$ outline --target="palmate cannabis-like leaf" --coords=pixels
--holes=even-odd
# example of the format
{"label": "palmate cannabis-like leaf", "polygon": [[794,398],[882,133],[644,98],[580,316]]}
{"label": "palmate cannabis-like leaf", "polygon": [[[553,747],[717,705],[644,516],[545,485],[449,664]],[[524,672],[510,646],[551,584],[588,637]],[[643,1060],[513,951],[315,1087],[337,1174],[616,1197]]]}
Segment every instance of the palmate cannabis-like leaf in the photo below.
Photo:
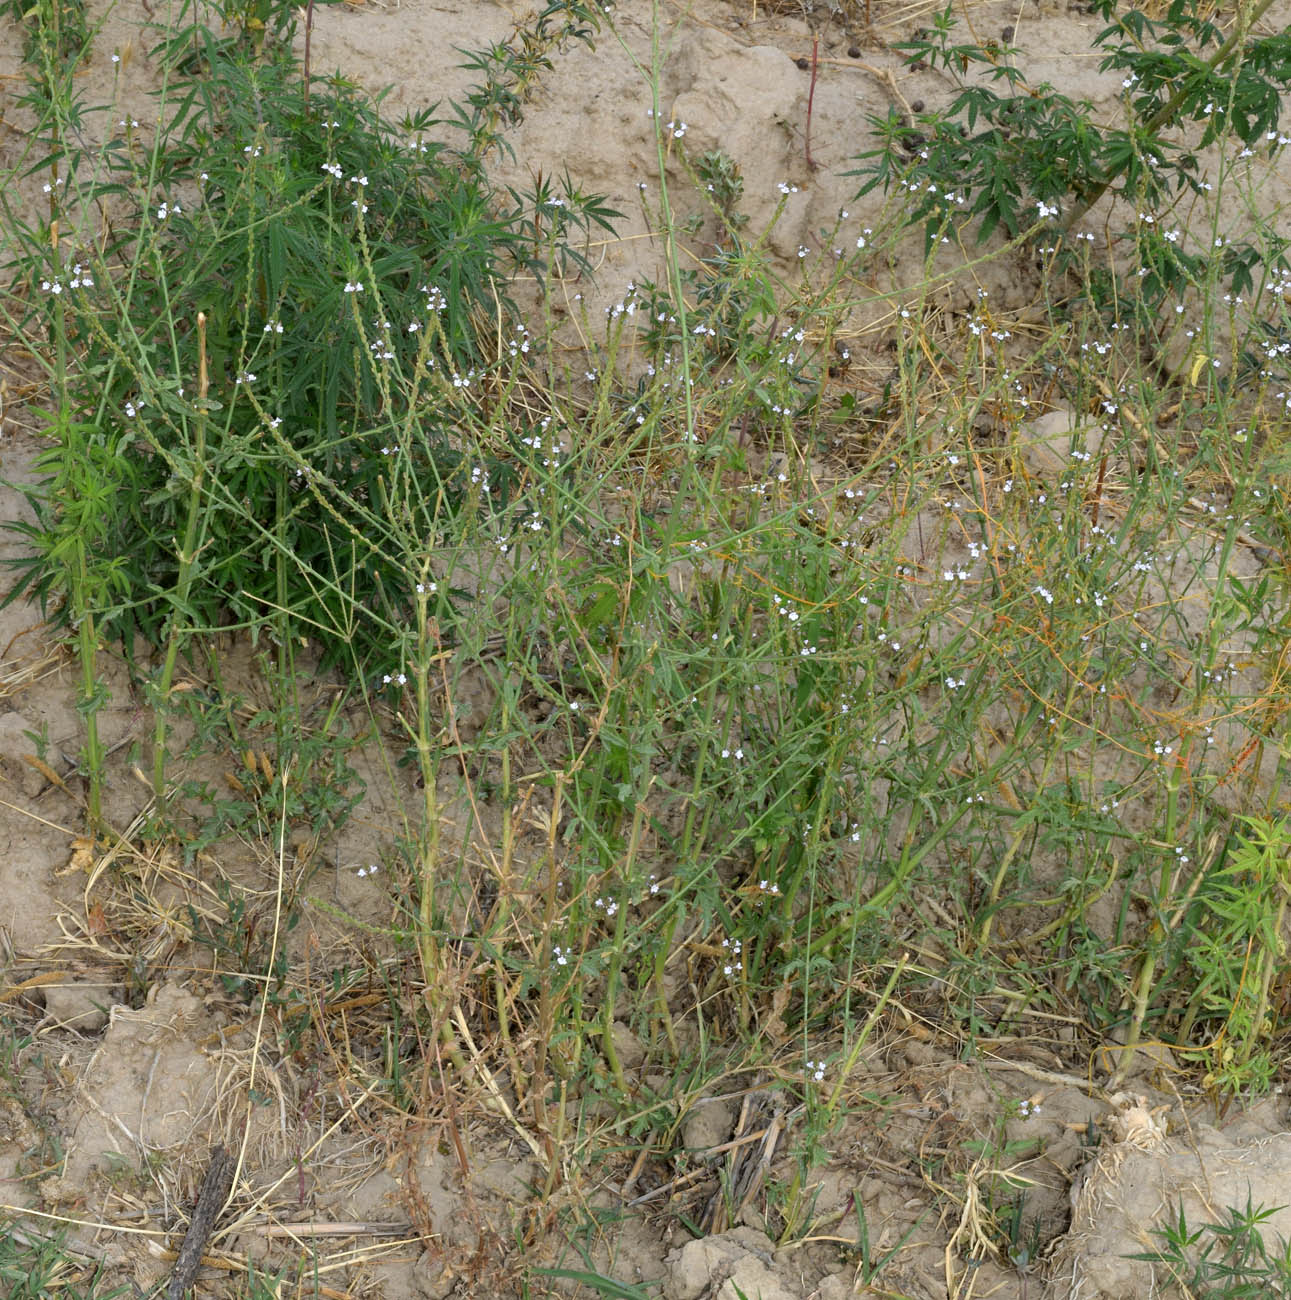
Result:
{"label": "palmate cannabis-like leaf", "polygon": [[[917,39],[900,44],[908,63],[926,62],[944,68],[961,86],[949,108],[908,122],[895,113],[870,121],[880,135],[879,147],[859,156],[863,166],[851,174],[868,177],[860,192],[899,184],[908,192],[912,220],[923,223],[929,247],[949,222],[964,216],[975,218],[979,243],[998,229],[1012,239],[1035,224],[1035,212],[1055,208],[1069,220],[1111,186],[1141,205],[1152,206],[1181,189],[1201,193],[1196,154],[1164,133],[1187,120],[1203,126],[1197,146],[1203,148],[1229,130],[1250,149],[1276,137],[1282,102],[1291,84],[1291,32],[1220,45],[1223,34],[1190,0],[1175,0],[1162,18],[1153,19],[1135,8],[1121,13],[1113,0],[1099,7],[1108,24],[1094,40],[1106,52],[1101,70],[1123,70],[1131,118],[1124,128],[1096,127],[1089,104],[1070,100],[1046,85],[1031,86],[997,47],[953,42],[956,20],[948,7]],[[1250,258],[1228,261],[1235,294],[1251,287]],[[1180,282],[1176,277],[1156,275],[1139,287],[1145,300]],[[989,81],[1007,81],[1010,93],[1001,95],[982,82],[980,73]]]}

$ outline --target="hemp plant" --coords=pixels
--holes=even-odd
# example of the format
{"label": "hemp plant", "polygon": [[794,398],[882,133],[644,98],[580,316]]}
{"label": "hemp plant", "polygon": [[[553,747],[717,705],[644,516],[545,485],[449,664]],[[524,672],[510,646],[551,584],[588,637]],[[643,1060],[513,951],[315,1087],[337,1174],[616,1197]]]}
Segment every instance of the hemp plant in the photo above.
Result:
{"label": "hemp plant", "polygon": [[[509,309],[502,286],[510,268],[562,260],[587,223],[607,224],[610,216],[595,196],[544,194],[543,224],[488,183],[473,147],[458,151],[423,134],[435,120],[422,116],[412,140],[401,139],[368,99],[341,78],[316,79],[309,94],[289,47],[231,42],[197,24],[158,47],[170,77],[156,143],[146,146],[129,120],[99,159],[82,158],[74,141],[63,141],[73,174],[59,205],[84,211],[108,195],[123,212],[72,293],[64,294],[40,231],[29,232],[20,273],[31,286],[21,328],[30,330],[45,313],[65,313],[77,347],[68,355],[69,404],[88,413],[123,481],[92,561],[120,580],[115,602],[100,611],[101,636],[173,644],[166,593],[180,592],[189,627],[268,629],[278,645],[312,636],[330,663],[354,650],[365,663],[375,634],[351,617],[356,604],[393,618],[409,615],[401,556],[384,547],[377,518],[387,489],[401,393],[415,407],[420,446],[415,471],[434,481],[436,459],[451,459],[444,396],[484,372],[481,321]],[[62,532],[42,489],[35,490],[37,555],[17,587],[47,597],[62,584],[50,557]],[[202,516],[198,557],[177,542],[188,535],[195,508]],[[191,391],[200,369],[209,377],[198,411]]]}
{"label": "hemp plant", "polygon": [[[1029,231],[1051,240],[1055,230],[1066,231],[1106,193],[1134,204],[1136,211],[1167,204],[1180,191],[1204,192],[1197,152],[1230,131],[1246,150],[1280,151],[1289,141],[1279,130],[1281,103],[1291,85],[1291,30],[1254,38],[1250,33],[1271,2],[1262,0],[1243,13],[1227,39],[1196,0],[1173,0],[1161,17],[1101,0],[1096,9],[1107,24],[1093,42],[1103,54],[1100,69],[1124,72],[1125,126],[1100,126],[1088,102],[1074,100],[1045,83],[1031,84],[1001,46],[956,40],[956,20],[950,5],[914,38],[898,45],[908,65],[940,67],[955,82],[957,93],[945,110],[923,113],[914,121],[896,111],[870,119],[880,138],[877,147],[859,156],[862,192],[899,187],[910,196],[910,220],[923,223],[929,247],[944,234],[947,223],[965,217],[974,222],[979,243],[998,230],[1012,240]],[[1221,271],[1237,294],[1250,286],[1254,267],[1269,251],[1236,241],[1223,249]],[[1179,287],[1198,266],[1174,249],[1167,273],[1158,272],[1156,288]],[[1196,143],[1180,141],[1174,129],[1190,124],[1201,127]]]}

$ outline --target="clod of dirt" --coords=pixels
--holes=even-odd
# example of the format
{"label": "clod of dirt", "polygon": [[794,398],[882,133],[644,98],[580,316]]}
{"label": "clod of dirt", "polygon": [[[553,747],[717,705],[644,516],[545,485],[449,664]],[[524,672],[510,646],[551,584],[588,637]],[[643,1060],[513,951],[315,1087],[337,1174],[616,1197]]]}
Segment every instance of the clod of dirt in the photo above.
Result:
{"label": "clod of dirt", "polygon": [[425,1300],[443,1300],[452,1293],[458,1284],[459,1274],[440,1253],[426,1250],[419,1258],[412,1270],[410,1279],[414,1289],[413,1293]]}
{"label": "clod of dirt", "polygon": [[615,1020],[611,1030],[613,1043],[623,1069],[633,1070],[638,1069],[646,1060],[646,1049],[640,1038],[625,1024]]}
{"label": "clod of dirt", "polygon": [[105,988],[102,984],[70,982],[48,986],[43,989],[47,1021],[56,1027],[75,1030],[82,1033],[94,1033],[107,1024],[109,1018],[107,1008],[114,1000],[113,991]]}
{"label": "clod of dirt", "polygon": [[692,1241],[669,1254],[667,1261],[669,1283],[667,1293],[671,1300],[697,1300],[702,1295],[710,1295],[719,1300],[736,1300],[740,1297],[759,1297],[763,1300],[797,1300],[798,1292],[778,1274],[771,1240],[762,1233],[748,1227],[741,1227],[723,1234]]}
{"label": "clod of dirt", "polygon": [[[777,185],[802,164],[791,135],[775,124],[800,121],[805,111],[806,86],[799,72],[781,50],[771,46],[744,46],[718,31],[703,30],[680,51],[671,72],[677,91],[671,107],[671,119],[687,123],[693,153],[719,148],[739,165],[744,182],[744,207],[755,230],[766,226],[782,195]],[[796,261],[798,245],[810,237],[807,213],[810,196],[805,189],[796,195],[768,236],[774,254],[788,262]]]}
{"label": "clod of dirt", "polygon": [[850,1300],[855,1293],[849,1277],[842,1274],[832,1274],[822,1279],[816,1291],[816,1300]]}
{"label": "clod of dirt", "polygon": [[215,1082],[210,1059],[191,1039],[192,1028],[207,1021],[200,999],[174,983],[155,986],[145,1007],[135,1011],[116,1005],[101,1043],[85,1072],[71,1118],[67,1176],[76,1183],[86,1178],[92,1168],[103,1167],[117,1157],[139,1166],[156,1154],[176,1151],[194,1141],[194,1131],[211,1115]]}
{"label": "clod of dirt", "polygon": [[690,1151],[703,1152],[721,1144],[731,1138],[737,1112],[731,1103],[720,1099],[700,1099],[687,1113],[681,1128],[682,1144]]}
{"label": "clod of dirt", "polygon": [[23,1148],[34,1148],[40,1141],[39,1131],[17,1099],[12,1097],[0,1098],[0,1144],[10,1144]]}
{"label": "clod of dirt", "polygon": [[1073,464],[1073,455],[1083,460],[1098,454],[1105,434],[1098,423],[1082,419],[1069,409],[1058,408],[1039,417],[1024,427],[1021,434],[1023,459],[1031,473],[1041,476],[1053,476],[1071,468]]}
{"label": "clod of dirt", "polygon": [[[1143,1104],[1123,1107],[1116,1142],[1103,1150],[1072,1188],[1073,1218],[1070,1232],[1053,1256],[1050,1293],[1055,1300],[1127,1300],[1155,1294],[1170,1281],[1165,1267],[1129,1257],[1163,1247],[1160,1230],[1184,1217],[1190,1232],[1228,1220],[1228,1209],[1265,1208],[1271,1212],[1259,1230],[1270,1249],[1291,1236],[1291,1206],[1287,1206],[1286,1188],[1291,1181],[1291,1131],[1263,1137],[1244,1137],[1201,1125],[1167,1136],[1161,1116]],[[1210,1234],[1204,1234],[1192,1253],[1203,1248]]]}
{"label": "clod of dirt", "polygon": [[404,1192],[421,1205],[431,1229],[440,1245],[453,1249],[469,1246],[477,1240],[477,1226],[465,1210],[459,1170],[455,1163],[429,1144],[425,1144],[417,1152],[404,1173]]}

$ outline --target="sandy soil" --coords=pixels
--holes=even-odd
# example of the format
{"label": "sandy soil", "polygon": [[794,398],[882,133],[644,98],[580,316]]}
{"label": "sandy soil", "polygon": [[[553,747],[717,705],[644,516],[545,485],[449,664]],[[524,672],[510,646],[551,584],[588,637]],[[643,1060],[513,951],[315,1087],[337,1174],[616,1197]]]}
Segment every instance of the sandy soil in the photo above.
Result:
{"label": "sandy soil", "polygon": [[[270,901],[278,865],[254,837],[213,847],[190,862],[172,852],[97,862],[79,837],[78,793],[63,782],[81,742],[71,662],[52,645],[38,609],[18,603],[0,612],[0,928],[6,950],[0,1006],[33,1040],[0,1093],[0,1215],[22,1206],[72,1223],[71,1250],[144,1289],[164,1281],[214,1143],[238,1150],[237,1191],[211,1254],[276,1267],[305,1258],[318,1264],[293,1294],[389,1297],[504,1296],[575,1290],[574,1281],[520,1270],[588,1268],[672,1300],[841,1298],[868,1292],[868,1262],[885,1260],[871,1293],[920,1297],[1145,1297],[1165,1280],[1123,1257],[1147,1248],[1163,1210],[1183,1196],[1191,1219],[1251,1199],[1281,1205],[1291,1166],[1286,1107],[1276,1098],[1216,1129],[1175,1091],[1169,1054],[1142,1054],[1125,1093],[1107,1096],[1101,1064],[1073,1059],[1069,1027],[1056,1026],[1051,1042],[1001,1033],[970,1060],[914,1006],[884,1028],[848,1085],[875,1102],[834,1135],[806,1178],[810,1230],[785,1249],[766,1236],[766,1187],[792,1185],[797,1114],[767,1078],[731,1095],[680,1097],[676,1159],[670,1167],[599,1160],[593,1173],[542,1201],[542,1152],[516,1116],[492,1103],[485,1060],[470,1113],[432,1105],[433,1123],[397,1118],[363,1086],[381,1073],[358,1027],[351,1045],[342,1011],[359,1021],[370,987],[343,987],[314,1019],[314,1047],[267,1069],[259,1049],[269,1028],[206,972],[193,929],[221,918],[221,879]],[[771,244],[786,277],[834,240],[855,244],[881,199],[853,202],[854,183],[840,176],[866,142],[865,115],[950,96],[936,72],[904,73],[887,45],[927,19],[931,3],[875,12],[868,31],[860,12],[700,0],[687,10],[665,5],[661,111],[685,127],[692,151],[720,146],[741,165],[752,226],[759,229],[791,188]],[[567,283],[571,339],[632,281],[661,275],[649,217],[655,172],[649,89],[635,62],[651,58],[650,8],[636,0],[617,10],[620,37],[561,55],[511,138],[516,161],[497,164],[499,179],[521,187],[538,173],[568,174],[627,215],[617,239],[593,247],[598,277]],[[411,0],[400,5],[340,4],[317,10],[312,56],[316,70],[339,68],[372,90],[390,84],[389,117],[463,92],[456,51],[507,39],[528,10],[480,1],[461,7]],[[394,911],[368,877],[411,790],[390,790],[380,751],[367,746],[351,757],[367,793],[339,836],[295,839],[283,868],[303,901],[293,952],[317,954],[337,970]],[[1049,2],[974,5],[970,17],[982,36],[1012,28],[1031,76],[1108,109],[1119,86],[1088,51],[1097,17]],[[129,827],[148,804],[133,752],[146,744],[144,713],[123,665],[112,665],[102,728],[113,753],[107,815]],[[133,1],[110,11],[84,76],[93,89],[111,85],[111,52],[130,50],[128,108],[147,122],[149,76]],[[945,307],[967,311],[982,289],[1002,311],[1031,301],[1035,272],[1019,259],[999,258],[947,283]],[[8,358],[0,473],[17,485],[30,479],[36,445],[24,403],[21,358]],[[983,1206],[1025,1186],[1035,1241],[1004,1260],[982,1234]],[[466,854],[492,831],[446,787],[447,835]],[[266,690],[253,656],[230,646],[228,676],[251,701]],[[19,41],[9,17],[2,18],[0,101],[17,82]],[[847,324],[855,339],[876,335],[897,304],[877,297]],[[813,32],[820,36],[809,166],[804,136]],[[204,1271],[198,1294],[221,1295],[242,1282],[232,1267]],[[235,758],[209,755],[205,774],[218,782],[238,771]],[[575,1160],[611,1138],[604,1124],[570,1148]],[[23,114],[9,104],[3,148],[12,155]],[[0,516],[21,515],[21,495],[4,488]],[[692,1240],[678,1231],[678,1207],[707,1234]],[[914,261],[890,269],[895,287],[919,274]],[[1272,177],[1270,195],[1284,202],[1291,177]],[[1272,1221],[1291,1236],[1291,1210]],[[327,1063],[353,1051],[347,1071]],[[623,1062],[635,1069],[626,1029]]]}

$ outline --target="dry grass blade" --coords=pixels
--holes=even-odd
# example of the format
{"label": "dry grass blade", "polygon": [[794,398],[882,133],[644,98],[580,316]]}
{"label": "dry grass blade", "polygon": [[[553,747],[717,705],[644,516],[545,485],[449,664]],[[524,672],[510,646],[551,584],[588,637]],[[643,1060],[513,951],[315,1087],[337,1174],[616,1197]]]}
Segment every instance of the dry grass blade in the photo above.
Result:
{"label": "dry grass blade", "polygon": [[22,690],[57,673],[64,657],[62,652],[56,645],[42,646],[25,654],[14,655],[14,644],[22,637],[36,634],[44,630],[44,624],[22,630],[11,637],[0,656],[0,699],[12,697]]}
{"label": "dry grass blade", "polygon": [[728,1154],[728,1169],[724,1184],[710,1199],[704,1219],[709,1231],[716,1234],[741,1221],[741,1215],[763,1187],[785,1129],[785,1100],[779,1092],[754,1091],[745,1096],[734,1139],[717,1149]]}

